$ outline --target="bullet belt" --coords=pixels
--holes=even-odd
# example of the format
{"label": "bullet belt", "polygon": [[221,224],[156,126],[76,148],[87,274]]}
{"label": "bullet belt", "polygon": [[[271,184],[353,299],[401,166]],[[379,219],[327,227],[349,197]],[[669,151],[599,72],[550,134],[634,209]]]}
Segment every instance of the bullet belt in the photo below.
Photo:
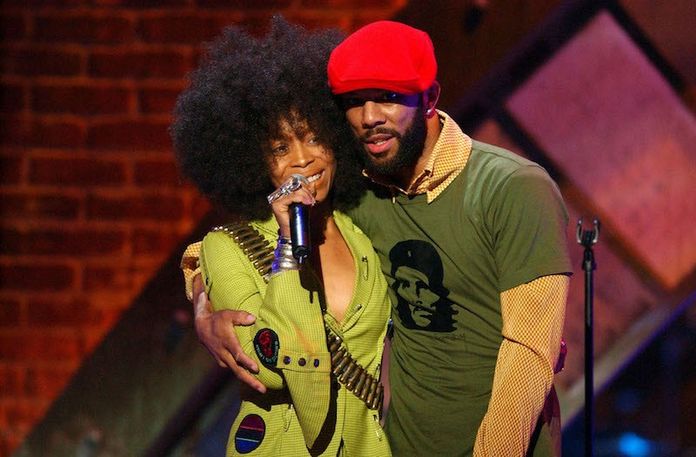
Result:
{"label": "bullet belt", "polygon": [[[342,339],[337,335],[325,324],[327,339],[327,344],[331,357],[332,373],[340,384],[363,401],[369,409],[381,411],[384,392],[383,386],[379,380],[367,372],[360,364],[355,361],[344,345]],[[268,282],[274,257],[273,247],[259,233],[256,229],[246,222],[238,222],[213,228],[212,231],[220,231],[231,237],[239,246],[265,281]]]}

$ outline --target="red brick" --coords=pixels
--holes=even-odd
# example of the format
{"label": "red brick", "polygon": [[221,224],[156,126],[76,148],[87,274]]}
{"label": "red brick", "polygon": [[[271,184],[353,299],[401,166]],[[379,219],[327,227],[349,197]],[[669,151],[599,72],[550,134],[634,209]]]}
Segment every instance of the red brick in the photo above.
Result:
{"label": "red brick", "polygon": [[141,255],[153,254],[158,255],[168,252],[181,241],[181,235],[170,231],[141,229],[137,229],[133,231],[132,240],[133,251]]}
{"label": "red brick", "polygon": [[[9,394],[11,395],[0,393],[0,429],[7,432],[4,434],[9,434],[10,428],[6,419],[6,415],[3,406],[3,402],[4,398],[10,396],[14,397],[14,394]],[[4,447],[4,442],[2,437],[0,433],[0,455],[2,456],[11,455],[11,453],[6,451]]]}
{"label": "red brick", "polygon": [[[196,47],[198,48],[193,48],[191,51],[192,54],[190,59],[192,63],[192,67],[194,66],[198,66],[198,65],[202,60],[205,55],[205,50],[201,47]],[[187,83],[188,83],[188,80],[184,79],[180,79],[179,81],[183,81]],[[245,22],[246,26],[247,22]],[[251,34],[251,30],[249,30],[250,32]]]}
{"label": "red brick", "polygon": [[125,163],[114,160],[78,158],[33,158],[30,162],[30,170],[29,175],[31,183],[43,184],[84,186],[88,185],[111,186],[125,183]]}
{"label": "red brick", "polygon": [[5,42],[22,38],[26,36],[26,24],[23,16],[19,14],[3,13],[0,16],[0,42]]}
{"label": "red brick", "polygon": [[[226,9],[215,9],[218,8],[225,8],[221,1],[219,5],[211,5],[211,9],[208,13],[214,12],[216,19],[220,19],[219,24],[214,30],[216,33],[211,34],[211,38],[219,35],[225,26],[234,25],[242,25],[244,29],[254,36],[260,36],[265,35],[269,28],[272,11],[268,10],[268,14],[258,14],[246,15],[240,20],[239,12]],[[209,39],[195,43],[192,49],[194,53],[191,63],[199,63],[204,50],[203,41],[212,41]],[[302,23],[288,15],[285,17],[293,23]]]}
{"label": "red brick", "polygon": [[126,290],[132,287],[131,272],[127,270],[113,267],[93,267],[89,266],[84,268],[83,273],[83,283],[85,291],[102,291],[106,289],[119,290]]}
{"label": "red brick", "polygon": [[191,191],[194,192],[193,197],[191,201],[191,214],[193,221],[197,221],[201,219],[212,210],[212,206],[210,202],[207,198],[196,192],[193,190]]}
{"label": "red brick", "polygon": [[122,313],[123,306],[120,312],[105,312],[105,315],[113,315],[106,318],[105,321],[105,325],[101,328],[95,329],[94,327],[84,328],[83,342],[86,353],[90,353],[94,351],[100,343],[104,340],[107,330],[113,327]]}
{"label": "red brick", "polygon": [[43,255],[50,256],[63,255],[77,257],[99,256],[121,252],[125,248],[126,236],[122,231],[108,230],[97,230],[35,229],[18,230],[9,229],[0,229],[0,251],[10,254],[23,255]]}
{"label": "red brick", "polygon": [[8,422],[16,427],[20,424],[33,424],[39,420],[43,415],[48,404],[44,404],[33,399],[23,401],[14,399],[15,401],[5,403],[5,410]]}
{"label": "red brick", "polygon": [[3,0],[3,6],[7,6],[12,5],[25,7],[32,6],[48,6],[56,8],[68,8],[83,5],[87,5],[91,3],[91,0]]}
{"label": "red brick", "polygon": [[138,92],[139,107],[141,112],[146,113],[166,113],[168,114],[172,112],[177,98],[182,89],[144,89]]}
{"label": "red brick", "polygon": [[44,361],[51,361],[57,359],[79,359],[83,354],[83,345],[80,337],[73,334],[69,335],[46,334],[42,331],[40,332],[32,332],[14,336],[10,335],[0,335],[0,358],[16,361],[21,360]]}
{"label": "red brick", "polygon": [[293,23],[296,23],[309,30],[325,29],[328,28],[346,30],[348,29],[347,24],[351,23],[352,18],[346,15],[340,18],[340,22],[337,22],[337,18],[334,16],[327,17],[323,16],[309,16],[299,12],[293,15],[287,15],[286,18]]}
{"label": "red brick", "polygon": [[138,28],[138,34],[145,42],[164,43],[189,43],[198,46],[203,42],[210,41],[221,32],[222,28],[232,22],[232,18],[219,15],[203,17],[195,14],[179,14],[155,17],[148,17],[141,19]]}
{"label": "red brick", "polygon": [[101,312],[93,307],[85,300],[76,299],[70,300],[60,299],[42,300],[37,299],[30,300],[27,306],[28,324],[35,326],[47,326],[51,327],[64,326],[81,327],[91,325],[99,324],[102,318]]}
{"label": "red brick", "polygon": [[182,215],[183,202],[180,197],[172,196],[140,195],[127,197],[91,195],[87,201],[87,218],[102,220],[125,220],[129,219],[143,221],[149,220],[154,221],[177,221]]}
{"label": "red brick", "polygon": [[[155,274],[161,266],[163,261],[169,253],[165,252],[158,253],[153,253],[143,256],[142,259],[138,259],[139,265],[134,269],[132,285],[134,290],[142,290],[148,282],[153,279],[153,274]],[[113,304],[108,304],[109,308],[118,308],[118,304],[115,300]],[[178,291],[184,289],[178,284],[172,286]],[[123,308],[127,307],[122,305]]]}
{"label": "red brick", "polygon": [[[29,428],[33,423],[25,424],[11,423],[7,430],[8,432],[0,434],[0,455],[5,456],[13,455],[13,452],[21,445],[29,431]],[[42,415],[44,410],[45,409],[40,409]]]}
{"label": "red brick", "polygon": [[[276,10],[276,11],[290,6],[292,2],[289,0],[236,0],[234,3],[235,8],[241,10],[263,9]],[[195,0],[198,6],[206,8],[229,8],[230,4],[229,0]]]}
{"label": "red brick", "polygon": [[78,198],[61,195],[31,194],[27,194],[12,192],[0,192],[0,216],[13,219],[24,218],[38,218],[59,219],[63,220],[70,219],[75,219],[78,215],[80,207],[80,201]]}
{"label": "red brick", "polygon": [[111,121],[96,123],[89,128],[87,138],[88,147],[92,149],[105,149],[109,150],[118,149],[141,150],[167,150],[171,148],[171,140],[168,132],[169,122],[165,121]]}
{"label": "red brick", "polygon": [[[19,324],[21,319],[21,303],[17,300],[6,298],[0,299],[0,327],[13,327]],[[2,377],[1,365],[0,368],[0,381]],[[1,381],[0,385],[4,384]]]}
{"label": "red brick", "polygon": [[[107,330],[112,328],[121,317],[126,309],[130,306],[132,299],[124,306],[121,306],[109,304],[103,308],[102,312],[104,317],[104,328]],[[93,345],[89,341],[92,341],[97,343],[106,336],[105,332],[92,329],[85,330],[85,339],[87,348]],[[148,278],[149,280],[152,275],[152,272]],[[149,270],[153,271],[154,269]]]}
{"label": "red brick", "polygon": [[131,41],[135,38],[134,27],[130,20],[124,17],[108,16],[100,16],[85,14],[57,15],[53,13],[49,15],[42,15],[35,18],[35,36],[38,41],[46,41],[54,43],[73,42],[89,44],[94,43],[121,43]]}
{"label": "red brick", "polygon": [[23,86],[18,84],[0,84],[0,110],[4,113],[16,113],[21,111],[25,108],[24,95],[25,91]]}
{"label": "red brick", "polygon": [[80,74],[82,71],[84,59],[80,53],[58,49],[12,49],[5,52],[3,58],[3,69],[5,73],[29,76],[72,76]]}
{"label": "red brick", "polygon": [[40,368],[31,368],[27,370],[25,384],[26,394],[34,397],[52,399],[64,390],[75,371],[67,367],[42,367]]}
{"label": "red brick", "polygon": [[149,0],[145,1],[141,0],[93,0],[93,3],[97,5],[112,6],[117,6],[131,8],[149,9],[165,7],[184,6],[188,6],[190,2],[187,0]]}
{"label": "red brick", "polygon": [[[381,0],[301,0],[302,7],[309,8],[348,8],[358,10],[365,8],[373,8],[381,10],[403,6],[406,2],[403,0],[393,0],[389,1]],[[371,19],[376,21],[376,18]]]}
{"label": "red brick", "polygon": [[0,183],[5,185],[10,184],[16,184],[20,182],[22,169],[22,160],[20,157],[8,156],[0,156]]}
{"label": "red brick", "polygon": [[70,267],[63,265],[42,265],[17,264],[13,265],[0,265],[0,290],[15,290],[24,292],[31,291],[57,291],[70,290],[74,285],[75,276],[73,271]]}
{"label": "red brick", "polygon": [[0,120],[0,142],[10,145],[26,147],[76,148],[84,146],[85,140],[85,128],[80,124],[69,121],[33,121],[10,117]]}
{"label": "red brick", "polygon": [[122,88],[104,87],[58,86],[37,86],[32,90],[31,97],[32,110],[39,113],[65,113],[81,115],[126,113],[129,107],[129,99],[130,91]]}
{"label": "red brick", "polygon": [[132,51],[94,52],[89,59],[89,74],[94,77],[121,78],[173,78],[177,79],[183,77],[191,67],[191,63],[185,55],[179,52],[171,51]]}
{"label": "red brick", "polygon": [[176,186],[180,185],[183,179],[180,175],[173,157],[170,160],[146,159],[138,161],[134,164],[134,178],[135,182],[138,186],[147,187]]}
{"label": "red brick", "polygon": [[13,396],[19,396],[24,392],[25,380],[25,372],[23,368],[12,366],[0,366],[0,387],[1,385],[3,394]]}

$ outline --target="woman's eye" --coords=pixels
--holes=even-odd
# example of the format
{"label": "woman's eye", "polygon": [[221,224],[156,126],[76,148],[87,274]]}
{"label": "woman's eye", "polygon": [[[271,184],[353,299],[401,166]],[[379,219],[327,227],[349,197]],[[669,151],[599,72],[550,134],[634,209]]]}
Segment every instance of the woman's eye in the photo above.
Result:
{"label": "woman's eye", "polygon": [[271,150],[271,153],[275,156],[281,156],[287,154],[289,148],[285,145],[276,145],[278,146],[274,146]]}
{"label": "woman's eye", "polygon": [[317,137],[310,137],[308,140],[308,144],[314,145],[319,144],[319,141]]}
{"label": "woman's eye", "polygon": [[386,102],[396,102],[399,98],[399,94],[395,92],[385,92],[382,96],[382,100]]}

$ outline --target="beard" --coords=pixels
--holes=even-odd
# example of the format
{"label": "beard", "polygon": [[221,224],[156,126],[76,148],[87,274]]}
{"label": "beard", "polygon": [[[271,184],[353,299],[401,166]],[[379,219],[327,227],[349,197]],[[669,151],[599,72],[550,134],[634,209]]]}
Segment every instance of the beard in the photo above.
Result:
{"label": "beard", "polygon": [[373,175],[389,176],[394,175],[405,168],[414,166],[422,154],[424,148],[426,136],[426,122],[423,107],[419,106],[414,115],[412,124],[402,135],[395,130],[378,127],[368,133],[369,136],[375,133],[386,133],[392,135],[397,139],[398,147],[397,153],[391,158],[385,161],[375,162],[367,151],[362,146],[364,167],[368,174]]}

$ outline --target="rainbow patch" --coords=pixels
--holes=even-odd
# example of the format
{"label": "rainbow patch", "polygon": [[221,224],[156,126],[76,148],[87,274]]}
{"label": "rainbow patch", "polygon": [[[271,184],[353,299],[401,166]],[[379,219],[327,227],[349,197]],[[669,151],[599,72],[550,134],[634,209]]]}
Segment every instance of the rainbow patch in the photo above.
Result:
{"label": "rainbow patch", "polygon": [[248,414],[241,422],[235,435],[235,447],[237,452],[241,454],[245,454],[253,451],[259,447],[263,440],[265,435],[266,427],[264,420],[257,414]]}

